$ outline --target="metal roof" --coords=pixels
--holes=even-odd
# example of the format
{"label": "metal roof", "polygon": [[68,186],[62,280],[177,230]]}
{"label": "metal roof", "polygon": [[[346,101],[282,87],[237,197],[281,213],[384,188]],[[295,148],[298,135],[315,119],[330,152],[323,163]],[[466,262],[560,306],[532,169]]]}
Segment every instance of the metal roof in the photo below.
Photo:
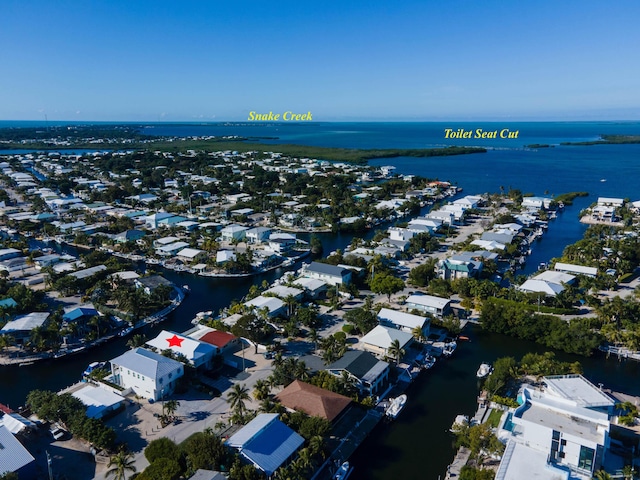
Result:
{"label": "metal roof", "polygon": [[260,414],[227,441],[228,445],[238,448],[241,454],[269,476],[291,457],[305,441],[302,437],[278,419],[278,414]]}
{"label": "metal roof", "polygon": [[182,370],[182,363],[151,351],[141,348],[135,348],[111,360],[112,365],[118,365],[150,378],[157,380],[165,376],[171,372]]}
{"label": "metal roof", "polygon": [[9,472],[15,472],[35,460],[34,458],[26,449],[10,432],[6,427],[0,425],[0,475]]}
{"label": "metal roof", "polygon": [[0,331],[0,333],[9,333],[19,331],[30,331],[37,327],[43,326],[50,314],[49,312],[33,312],[28,314],[16,317],[15,320],[8,322]]}

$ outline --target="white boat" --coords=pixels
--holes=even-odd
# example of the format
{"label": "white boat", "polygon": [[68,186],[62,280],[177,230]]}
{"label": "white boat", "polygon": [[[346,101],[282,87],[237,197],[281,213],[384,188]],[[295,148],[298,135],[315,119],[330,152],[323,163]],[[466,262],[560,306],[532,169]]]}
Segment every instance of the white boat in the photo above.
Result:
{"label": "white boat", "polygon": [[407,400],[407,394],[402,394],[391,401],[391,402],[385,413],[388,417],[392,419],[396,419],[403,409],[405,405]]}
{"label": "white boat", "polygon": [[83,376],[88,376],[95,370],[102,368],[106,365],[106,362],[91,362],[93,363],[89,364],[83,373]]}
{"label": "white boat", "polygon": [[476,377],[481,379],[486,377],[492,372],[493,368],[490,363],[482,363],[477,371]]}
{"label": "white boat", "polygon": [[353,467],[351,467],[348,461],[345,461],[339,468],[336,472],[333,477],[334,480],[346,480],[350,475],[353,470]]}
{"label": "white boat", "polygon": [[447,357],[451,356],[455,351],[457,347],[457,343],[455,342],[456,341],[445,344],[442,354]]}

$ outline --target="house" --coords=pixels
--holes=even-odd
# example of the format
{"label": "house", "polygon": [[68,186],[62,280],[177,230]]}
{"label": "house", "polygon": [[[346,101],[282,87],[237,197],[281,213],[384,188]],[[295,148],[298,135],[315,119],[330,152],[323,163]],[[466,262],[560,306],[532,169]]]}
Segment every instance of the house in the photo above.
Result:
{"label": "house", "polygon": [[86,414],[89,418],[93,418],[100,419],[119,409],[124,403],[124,397],[108,389],[93,385],[85,382],[80,388],[72,392],[71,395],[81,401],[87,407]]}
{"label": "house", "polygon": [[156,249],[156,254],[163,256],[169,256],[176,255],[180,251],[184,249],[189,247],[189,243],[182,241],[177,241],[160,247]]}
{"label": "house", "polygon": [[69,276],[73,277],[79,280],[91,277],[99,273],[107,270],[107,267],[104,265],[98,265],[96,266],[76,271],[69,274]]}
{"label": "house", "polygon": [[406,300],[406,304],[409,309],[415,309],[441,317],[447,315],[451,309],[450,305],[451,303],[449,299],[428,295],[414,295],[409,296]]}
{"label": "house", "polygon": [[390,365],[386,362],[379,359],[369,352],[354,350],[349,350],[340,359],[326,367],[326,370],[334,376],[342,377],[345,373],[355,381],[356,385],[361,393],[367,395],[379,395],[385,390],[389,382]]}
{"label": "house", "polygon": [[203,335],[198,338],[201,342],[204,342],[216,347],[220,354],[231,353],[237,350],[243,345],[239,338],[228,332],[212,329],[208,327],[204,327],[206,330]]}
{"label": "house", "polygon": [[520,393],[521,405],[507,415],[499,434],[506,442],[506,447],[495,478],[514,480],[523,478],[564,479],[591,479],[604,462],[611,445],[609,415],[600,408],[612,405],[613,401],[580,376],[548,377],[543,379],[548,388],[542,390],[525,387]]}
{"label": "house", "polygon": [[64,308],[63,321],[68,322],[76,322],[83,317],[87,319],[99,315],[93,304],[86,304],[82,305],[78,305]]}
{"label": "house", "polygon": [[15,473],[21,478],[37,478],[35,466],[35,459],[29,452],[5,426],[0,426],[0,444],[3,448],[0,448],[0,476],[9,473]]}
{"label": "house", "polygon": [[309,298],[314,299],[320,298],[327,290],[327,283],[321,280],[310,278],[303,277],[295,280],[293,284],[305,290],[305,291]]}
{"label": "house", "polygon": [[264,227],[255,227],[247,230],[245,235],[248,243],[256,244],[260,244],[268,240],[271,233],[271,229]]}
{"label": "house", "polygon": [[283,301],[278,298],[274,297],[266,297],[261,295],[257,297],[244,303],[245,306],[258,310],[265,308],[268,310],[268,316],[272,318],[279,316],[285,316],[287,311],[286,306]]}
{"label": "house", "polygon": [[165,212],[159,212],[145,217],[145,227],[149,228],[154,230],[159,228],[166,220],[174,216],[173,214]]}
{"label": "house", "polygon": [[170,350],[175,354],[183,356],[192,366],[196,368],[211,369],[213,356],[219,353],[217,348],[208,343],[196,340],[192,338],[178,334],[174,332],[163,330],[158,336],[153,339],[146,342],[146,345],[154,348],[159,352],[166,350]]}
{"label": "house", "polygon": [[464,278],[477,277],[480,273],[484,265],[477,252],[462,252],[464,253],[454,255],[439,262],[436,267],[436,271],[439,278],[446,280],[454,280],[460,278]]}
{"label": "house", "polygon": [[9,430],[13,435],[24,434],[28,434],[37,430],[38,426],[37,424],[17,413],[8,411],[3,414],[0,409],[0,426],[3,426]]}
{"label": "house", "polygon": [[245,239],[246,233],[250,228],[240,225],[232,224],[225,227],[220,230],[222,240],[229,243],[233,243],[235,241],[241,241]]}
{"label": "house", "polygon": [[198,469],[188,480],[227,480],[227,476],[220,472],[209,470],[202,469]]}
{"label": "house", "polygon": [[543,293],[547,296],[555,296],[565,290],[565,285],[569,285],[573,283],[576,277],[567,273],[557,271],[547,270],[527,280],[517,288],[520,290],[527,293]]}
{"label": "house", "polygon": [[554,266],[554,270],[571,274],[579,275],[583,275],[594,278],[597,276],[597,271],[598,271],[596,267],[588,267],[580,265],[570,264],[560,262],[556,262]]}
{"label": "house", "polygon": [[14,308],[16,308],[18,304],[17,303],[14,299],[9,297],[9,298],[4,299],[0,300],[0,309],[8,310]]}
{"label": "house", "polygon": [[191,248],[185,248],[176,253],[176,258],[185,263],[192,264],[190,263],[204,261],[208,255],[203,250]]}
{"label": "house", "polygon": [[292,250],[297,240],[295,234],[284,233],[280,233],[276,232],[269,235],[269,250],[279,254],[286,254]]}
{"label": "house", "polygon": [[107,379],[125,389],[131,389],[135,394],[151,400],[159,400],[173,393],[178,379],[183,376],[184,370],[182,363],[151,351],[141,348],[135,348],[111,360],[112,375]]}
{"label": "house", "polygon": [[282,285],[277,285],[261,293],[266,296],[272,295],[284,300],[290,296],[297,300],[302,300],[304,294],[304,290],[299,289]]}
{"label": "house", "polygon": [[298,380],[295,380],[274,397],[285,407],[290,410],[305,412],[307,415],[320,417],[333,422],[351,403],[351,399],[345,396]]}
{"label": "house", "polygon": [[310,264],[305,266],[302,274],[304,277],[321,280],[331,285],[336,285],[349,284],[351,281],[352,272],[346,268],[323,263],[317,262],[313,262]]}
{"label": "house", "polygon": [[231,260],[236,260],[236,254],[234,251],[228,250],[220,250],[216,252],[216,263],[221,264],[223,264]]}
{"label": "house", "polygon": [[134,242],[138,240],[143,238],[146,234],[143,230],[132,229],[131,230],[127,230],[118,234],[114,235],[114,240],[118,243],[124,243],[132,241]]}
{"label": "house", "polygon": [[22,254],[21,250],[16,249],[12,248],[3,248],[5,249],[0,249],[0,261],[2,261],[21,256]]}
{"label": "house", "polygon": [[145,277],[141,277],[134,280],[134,285],[138,288],[142,288],[147,295],[151,295],[159,286],[173,287],[173,283],[163,277],[159,275],[150,275]]}
{"label": "house", "polygon": [[378,313],[377,317],[380,324],[386,326],[398,329],[412,334],[416,328],[420,328],[425,338],[428,337],[430,328],[430,320],[429,318],[393,310],[386,308],[382,308]]}
{"label": "house", "polygon": [[394,341],[398,341],[401,349],[405,349],[414,339],[413,335],[404,331],[379,325],[378,325],[360,339],[363,350],[370,352],[379,357],[390,357],[394,355],[389,354],[389,349]]}
{"label": "house", "polygon": [[304,443],[304,438],[280,421],[277,414],[260,414],[239,430],[226,441],[226,445],[236,449],[243,458],[251,463],[258,469],[264,472],[270,478],[278,468],[287,463]]}
{"label": "house", "polygon": [[50,312],[33,312],[28,314],[18,316],[13,320],[6,323],[2,329],[0,329],[0,335],[11,335],[17,344],[23,344],[25,340],[29,338],[32,330],[38,327],[44,327],[50,315]]}

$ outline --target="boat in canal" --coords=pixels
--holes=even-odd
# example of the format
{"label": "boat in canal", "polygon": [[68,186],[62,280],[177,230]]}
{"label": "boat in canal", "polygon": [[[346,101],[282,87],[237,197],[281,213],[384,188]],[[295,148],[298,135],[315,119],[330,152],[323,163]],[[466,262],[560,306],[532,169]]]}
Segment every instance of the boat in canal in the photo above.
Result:
{"label": "boat in canal", "polygon": [[392,419],[396,419],[401,412],[404,408],[407,400],[407,394],[402,394],[392,400],[390,404],[385,413],[388,418]]}
{"label": "boat in canal", "polygon": [[477,378],[481,379],[485,378],[489,375],[490,375],[493,370],[493,368],[491,364],[483,362],[478,369],[476,374]]}
{"label": "boat in canal", "polygon": [[349,477],[353,470],[353,467],[351,467],[348,461],[345,461],[338,469],[332,478],[335,480],[345,480]]}

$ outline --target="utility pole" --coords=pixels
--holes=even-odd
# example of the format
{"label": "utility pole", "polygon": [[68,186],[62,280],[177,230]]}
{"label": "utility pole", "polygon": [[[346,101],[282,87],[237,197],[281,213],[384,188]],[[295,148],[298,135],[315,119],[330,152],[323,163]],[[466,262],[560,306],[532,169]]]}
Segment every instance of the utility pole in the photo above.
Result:
{"label": "utility pole", "polygon": [[49,480],[53,480],[52,463],[52,461],[50,455],[48,451],[46,451],[46,455],[47,461],[48,470]]}

